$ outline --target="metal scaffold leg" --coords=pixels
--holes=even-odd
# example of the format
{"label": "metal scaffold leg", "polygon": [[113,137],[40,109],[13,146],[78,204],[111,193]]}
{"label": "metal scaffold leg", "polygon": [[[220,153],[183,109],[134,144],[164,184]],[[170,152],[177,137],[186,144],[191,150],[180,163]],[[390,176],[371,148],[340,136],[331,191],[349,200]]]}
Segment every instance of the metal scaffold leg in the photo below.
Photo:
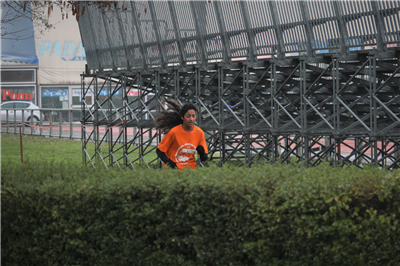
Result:
{"label": "metal scaffold leg", "polygon": [[366,163],[389,169],[399,169],[400,112],[399,69],[397,60],[362,54],[358,58],[347,61],[341,57],[332,57],[330,61],[309,62],[303,58],[283,61],[261,61],[257,63],[237,63],[227,68],[222,64],[177,68],[171,71],[161,71],[157,70],[112,76],[96,74],[82,76],[82,157],[85,165],[127,168],[160,168],[161,164],[154,151],[164,135],[154,129],[156,111],[166,107],[162,104],[162,98],[171,98],[179,103],[192,102],[198,106],[197,123],[205,132],[211,162],[221,166],[226,164],[242,166],[263,162],[281,161],[287,163],[296,160],[312,167],[327,162],[336,165],[355,165],[361,167]]}

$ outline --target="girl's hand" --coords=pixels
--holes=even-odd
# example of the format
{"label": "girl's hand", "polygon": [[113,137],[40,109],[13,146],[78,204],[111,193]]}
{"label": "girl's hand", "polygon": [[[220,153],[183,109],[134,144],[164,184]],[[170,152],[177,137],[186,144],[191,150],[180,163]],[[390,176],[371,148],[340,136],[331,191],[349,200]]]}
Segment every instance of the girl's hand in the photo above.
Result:
{"label": "girl's hand", "polygon": [[173,169],[177,168],[177,167],[176,163],[169,159],[169,161],[167,163],[168,166]]}
{"label": "girl's hand", "polygon": [[203,146],[201,145],[199,145],[196,149],[196,150],[200,156],[200,160],[202,161],[206,161],[208,159],[207,157],[207,153],[206,155],[205,150]]}

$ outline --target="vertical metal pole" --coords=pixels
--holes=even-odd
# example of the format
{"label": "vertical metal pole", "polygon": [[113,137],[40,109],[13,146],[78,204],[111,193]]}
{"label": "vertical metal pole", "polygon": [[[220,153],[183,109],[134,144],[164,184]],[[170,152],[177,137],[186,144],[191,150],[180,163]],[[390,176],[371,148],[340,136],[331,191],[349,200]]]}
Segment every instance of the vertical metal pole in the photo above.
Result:
{"label": "vertical metal pole", "polygon": [[303,143],[302,141],[303,152],[302,157],[306,162],[306,167],[310,166],[309,165],[310,153],[311,145],[309,133],[307,129],[307,105],[305,100],[304,102],[305,93],[307,88],[306,87],[306,78],[307,80],[306,73],[306,63],[304,58],[300,60],[300,94],[301,118],[301,125],[300,134],[302,137]]}
{"label": "vertical metal pole", "polygon": [[73,118],[72,111],[70,108],[68,111],[68,117],[70,129],[70,134],[69,139],[73,139]]}
{"label": "vertical metal pole", "polygon": [[389,138],[385,137],[381,137],[380,139],[381,147],[381,154],[382,159],[381,166],[385,169],[387,169],[387,159],[385,158],[388,154],[388,148],[387,150],[389,143]]}
{"label": "vertical metal pole", "polygon": [[[127,113],[128,106],[127,108],[128,102],[128,97],[127,95],[129,91],[130,87],[128,86],[127,85],[128,81],[128,77],[124,75],[121,85],[122,101],[123,109],[122,113],[125,121],[129,120],[128,119],[128,111]],[[128,162],[127,155],[128,157],[127,150],[127,126],[123,126],[122,128],[122,132],[120,130],[120,133],[122,133],[123,156],[123,163],[124,167],[128,167]]]}
{"label": "vertical metal pole", "polygon": [[306,88],[306,78],[307,80],[306,73],[306,64],[303,57],[300,61],[300,96],[300,110],[301,128],[300,130],[302,134],[306,134],[307,132],[307,115],[306,117],[307,107],[306,103],[304,100]]}
{"label": "vertical metal pole", "polygon": [[244,124],[243,133],[245,137],[245,151],[246,159],[245,161],[248,166],[251,162],[252,160],[251,151],[251,137],[251,133],[249,129],[250,127],[250,116],[249,103],[247,99],[248,98],[249,88],[249,68],[248,64],[244,64],[243,67],[243,90],[244,100],[243,98]]}
{"label": "vertical metal pole", "polygon": [[[112,134],[113,129],[114,128],[110,127],[112,120],[112,116],[111,116],[113,111],[112,110],[112,80],[110,74],[108,77],[109,82],[108,91],[108,97],[107,95],[108,101],[107,116],[105,130],[105,134],[107,134],[106,139],[108,143],[108,154],[110,155],[112,152],[112,141],[113,143]],[[108,156],[108,163],[111,167],[112,166],[113,160],[112,156]]]}
{"label": "vertical metal pole", "polygon": [[278,160],[280,156],[280,145],[279,140],[280,142],[279,138],[276,133],[272,133],[274,134],[271,134],[273,142],[273,152],[272,157],[274,158],[272,158],[274,162]]}
{"label": "vertical metal pole", "polygon": [[290,146],[289,142],[290,136],[291,135],[283,135],[283,132],[282,135],[284,139],[284,150],[283,155],[285,155],[289,152]]}
{"label": "vertical metal pole", "polygon": [[174,78],[175,82],[175,87],[174,96],[176,100],[178,95],[179,95],[180,91],[180,72],[177,70],[175,70],[175,74]]}
{"label": "vertical metal pole", "polygon": [[376,97],[377,86],[376,59],[376,55],[373,55],[373,56],[369,58],[370,64],[370,89],[369,87],[370,95],[370,107],[372,118],[370,121],[371,122],[371,126],[370,127],[372,131],[370,137],[372,136],[373,146],[371,157],[372,157],[372,163],[375,164],[378,162],[378,153],[377,149],[378,149],[377,145],[378,139],[377,141],[378,122],[377,118],[378,114],[377,107],[377,103],[374,97],[375,95]]}
{"label": "vertical metal pole", "polygon": [[271,65],[271,110],[272,128],[273,132],[278,133],[279,113],[277,109],[278,106],[275,101],[275,97],[277,86],[276,70],[276,66],[275,62],[272,62]]}
{"label": "vertical metal pole", "polygon": [[[93,126],[95,145],[95,165],[100,162],[100,160],[98,154],[99,152],[100,154],[99,139],[99,125],[98,127],[99,119],[99,106],[97,105],[95,105],[96,110],[93,110],[96,112],[94,121],[93,122]],[[96,73],[95,79],[94,98],[94,99],[97,103],[99,99],[98,80],[98,73]]]}
{"label": "vertical metal pole", "polygon": [[53,122],[52,124],[53,120],[53,110],[50,110],[49,114],[50,113],[49,119],[50,121],[49,136],[50,137],[52,137],[52,130]]}
{"label": "vertical metal pole", "polygon": [[63,110],[59,109],[59,114],[58,112],[59,116],[59,139],[61,139],[62,135],[62,121],[63,123],[62,116],[62,111]]}
{"label": "vertical metal pole", "polygon": [[[39,131],[39,136],[41,136],[43,131],[42,127],[43,125],[44,120],[43,120],[42,116],[43,112],[42,107],[40,107],[41,109],[40,108],[41,115],[39,125],[40,126]],[[8,131],[8,126],[7,128],[7,133]]]}
{"label": "vertical metal pole", "polygon": [[142,110],[143,108],[142,101],[143,95],[144,79],[145,79],[142,74],[143,73],[140,73],[139,78],[139,83],[138,81],[139,86],[138,97],[138,123],[137,128],[138,136],[138,142],[135,144],[139,146],[138,151],[138,159],[139,167],[143,166],[142,165],[142,153],[143,139],[143,132],[142,128],[143,122],[143,114]]}
{"label": "vertical metal pole", "polygon": [[82,153],[82,161],[83,165],[86,165],[86,156],[85,152],[86,148],[86,135],[83,133],[85,132],[83,128],[85,127],[86,123],[85,117],[86,119],[85,110],[85,106],[84,102],[85,96],[84,91],[85,93],[85,81],[84,83],[85,77],[83,73],[81,76],[81,96],[80,94],[81,100],[81,126],[80,124],[81,133]]}
{"label": "vertical metal pole", "polygon": [[271,62],[271,79],[270,83],[271,89],[271,123],[272,127],[271,129],[272,135],[274,138],[274,161],[278,160],[280,157],[280,148],[278,126],[278,116],[279,114],[276,108],[277,106],[275,102],[275,97],[277,84],[276,71],[276,64],[275,60]]}
{"label": "vertical metal pole", "polygon": [[[330,160],[332,156],[332,150],[330,146],[332,143],[331,136],[325,136],[324,139],[325,146],[326,152],[325,158],[328,160]],[[328,149],[329,146],[329,151]]]}
{"label": "vertical metal pole", "polygon": [[[142,167],[145,165],[143,159],[144,161],[144,155],[143,157],[144,149],[144,135],[143,137],[144,131],[143,127],[144,119],[144,112],[143,114],[144,104],[142,99],[143,97],[143,92],[141,89],[141,93],[139,96],[141,100],[139,102],[139,121],[140,121],[138,129],[139,131],[139,158],[140,158],[139,162],[139,166]],[[156,76],[155,81],[156,81],[155,90],[156,91],[158,90],[157,81],[158,81],[157,74],[158,76],[158,71],[151,73]]]}
{"label": "vertical metal pole", "polygon": [[342,143],[345,139],[345,137],[339,136],[337,136],[335,140],[336,140],[336,146],[337,144],[336,149],[337,153],[336,154],[335,166],[337,166],[338,165],[341,158],[341,145]]}
{"label": "vertical metal pole", "polygon": [[362,158],[358,156],[362,155],[361,154],[360,149],[362,145],[361,145],[362,143],[361,139],[359,137],[355,137],[354,139],[355,147],[355,152],[356,150],[355,156],[358,157],[359,157],[354,163],[357,165],[361,165],[362,163]]}
{"label": "vertical metal pole", "polygon": [[195,92],[196,102],[196,106],[198,110],[198,115],[196,116],[197,124],[198,124],[200,128],[202,123],[201,114],[201,105],[199,100],[200,96],[200,92],[201,88],[200,81],[201,80],[200,71],[199,67],[195,67],[194,71],[196,72],[194,79],[195,79]]}
{"label": "vertical metal pole", "polygon": [[19,122],[19,127],[20,143],[20,147],[21,159],[21,163],[23,163],[23,147],[22,134],[21,130],[22,126],[22,124],[23,123]]}
{"label": "vertical metal pole", "polygon": [[333,103],[334,125],[334,136],[336,148],[336,155],[334,158],[335,162],[335,166],[340,158],[340,142],[339,138],[340,128],[340,113],[339,115],[340,108],[339,103],[337,99],[338,95],[337,94],[340,89],[339,84],[340,84],[339,71],[339,61],[335,58],[331,59],[334,60],[333,64],[332,75],[333,75],[332,79],[333,83]]}
{"label": "vertical metal pole", "polygon": [[225,126],[223,114],[224,115],[223,107],[224,108],[222,100],[223,86],[223,79],[224,79],[222,66],[218,66],[218,83],[219,113],[219,125],[220,123],[219,130],[219,136],[220,142],[219,140],[220,148],[220,163],[219,161],[220,166],[223,166],[225,159],[225,131],[224,124]]}
{"label": "vertical metal pole", "polygon": [[[178,91],[179,85],[179,73],[177,69],[175,69],[174,72],[174,78],[175,90],[175,96]],[[162,140],[162,134],[161,130],[157,130],[156,135],[157,133],[157,147]],[[159,103],[161,102],[161,98],[159,97],[164,97],[157,93],[155,94],[156,100],[156,102]],[[163,163],[159,158],[158,160],[158,166],[161,170],[163,167]],[[164,108],[158,104],[156,108],[157,111],[161,110]]]}
{"label": "vertical metal pole", "polygon": [[[21,109],[22,115],[21,121],[25,123],[25,112],[22,110]],[[22,131],[25,135],[25,126],[22,130]],[[30,124],[32,122],[30,121],[28,122],[29,121],[26,121]],[[17,111],[18,110],[15,110],[15,114]]]}

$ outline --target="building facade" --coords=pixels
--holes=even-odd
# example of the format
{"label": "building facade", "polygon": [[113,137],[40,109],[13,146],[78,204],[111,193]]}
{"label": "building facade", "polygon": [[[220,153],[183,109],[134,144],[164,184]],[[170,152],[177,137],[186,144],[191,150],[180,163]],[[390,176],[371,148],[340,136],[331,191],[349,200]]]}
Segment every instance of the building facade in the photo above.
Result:
{"label": "building facade", "polygon": [[3,31],[20,32],[19,35],[2,36],[1,42],[2,46],[1,71],[1,101],[4,102],[20,100],[33,102],[42,108],[80,109],[80,89],[81,85],[80,74],[84,72],[86,61],[85,51],[82,44],[77,21],[72,15],[69,19],[64,18],[60,9],[54,8],[49,18],[49,24],[55,25],[53,29],[44,31],[32,22],[29,12],[24,12],[28,16],[15,19],[9,19],[18,16],[12,7],[18,8],[18,5],[11,7],[2,2],[2,22],[10,23],[2,23]]}

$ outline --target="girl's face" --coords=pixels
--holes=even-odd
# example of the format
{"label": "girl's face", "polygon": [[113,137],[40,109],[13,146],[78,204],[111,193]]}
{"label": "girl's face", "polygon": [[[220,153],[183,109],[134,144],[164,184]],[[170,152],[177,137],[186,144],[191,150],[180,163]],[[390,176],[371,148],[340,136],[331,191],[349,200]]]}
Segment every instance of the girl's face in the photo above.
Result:
{"label": "girl's face", "polygon": [[192,131],[193,129],[196,118],[196,114],[195,110],[188,110],[182,118],[183,122],[183,128],[187,131]]}

